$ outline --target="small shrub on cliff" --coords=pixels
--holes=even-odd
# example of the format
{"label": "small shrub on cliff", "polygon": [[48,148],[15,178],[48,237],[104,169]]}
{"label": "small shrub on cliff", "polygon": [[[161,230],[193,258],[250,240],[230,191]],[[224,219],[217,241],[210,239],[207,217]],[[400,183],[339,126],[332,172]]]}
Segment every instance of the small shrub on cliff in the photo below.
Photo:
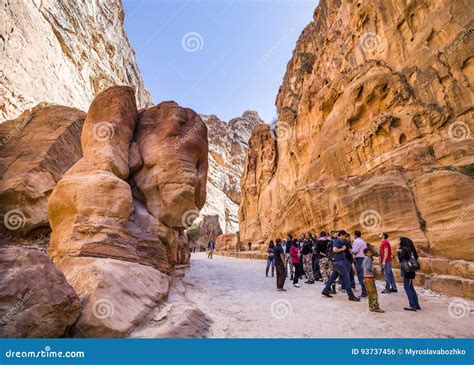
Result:
{"label": "small shrub on cliff", "polygon": [[186,234],[190,242],[195,242],[199,237],[199,230],[197,225],[193,224],[191,227],[186,230]]}

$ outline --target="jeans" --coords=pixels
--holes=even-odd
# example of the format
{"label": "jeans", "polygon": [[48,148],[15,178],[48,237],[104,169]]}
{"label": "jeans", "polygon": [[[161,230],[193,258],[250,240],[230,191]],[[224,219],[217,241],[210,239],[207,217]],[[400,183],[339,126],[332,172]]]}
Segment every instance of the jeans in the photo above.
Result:
{"label": "jeans", "polygon": [[342,285],[349,297],[354,297],[354,294],[351,288],[349,274],[347,268],[347,261],[333,261],[333,272],[330,277],[325,286],[323,292],[329,293],[331,285],[334,283],[339,275],[342,279]]}
{"label": "jeans", "polygon": [[266,265],[267,270],[271,267],[273,271],[274,267],[274,257],[270,258],[267,258],[267,267]]}
{"label": "jeans", "polygon": [[293,263],[293,264],[295,271],[294,275],[293,284],[297,284],[298,282],[299,277],[303,275],[303,270],[301,264],[302,263]]}
{"label": "jeans", "polygon": [[355,289],[355,285],[354,272],[351,261],[350,263],[348,260],[346,264],[349,277],[350,281],[350,285],[352,289]]}
{"label": "jeans", "polygon": [[392,265],[391,261],[389,264],[388,261],[385,265],[384,269],[386,285],[385,284],[385,289],[388,290],[393,289],[397,289],[394,275],[392,269]]}
{"label": "jeans", "polygon": [[358,257],[356,258],[355,259],[355,264],[358,280],[361,287],[361,291],[363,296],[367,296],[369,294],[368,293],[365,286],[364,280],[364,276],[362,267],[362,263],[364,259],[365,258]]}
{"label": "jeans", "polygon": [[209,248],[208,258],[212,259],[213,257],[213,253],[214,249],[212,247],[210,250]]}
{"label": "jeans", "polygon": [[410,309],[411,308],[415,309],[420,306],[419,305],[417,294],[414,288],[413,283],[413,279],[404,278],[404,288],[406,292],[409,302]]}
{"label": "jeans", "polygon": [[283,264],[278,264],[280,265],[276,265],[276,275],[277,287],[278,289],[282,289],[284,285],[286,276],[285,275],[285,268]]}

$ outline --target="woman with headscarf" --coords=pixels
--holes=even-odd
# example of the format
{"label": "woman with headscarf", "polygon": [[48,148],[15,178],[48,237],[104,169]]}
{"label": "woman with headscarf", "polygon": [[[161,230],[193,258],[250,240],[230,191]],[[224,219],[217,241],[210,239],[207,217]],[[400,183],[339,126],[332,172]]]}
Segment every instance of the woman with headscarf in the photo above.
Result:
{"label": "woman with headscarf", "polygon": [[[409,303],[409,307],[405,307],[404,310],[413,311],[420,310],[421,308],[418,301],[418,297],[413,285],[413,281],[416,275],[415,271],[404,271],[402,268],[401,273],[404,280],[404,288],[408,298]],[[400,237],[399,244],[399,248],[397,254],[400,263],[400,267],[402,267],[402,261],[409,261],[412,257],[416,260],[418,260],[418,255],[415,247],[412,241],[408,238],[404,237]]]}

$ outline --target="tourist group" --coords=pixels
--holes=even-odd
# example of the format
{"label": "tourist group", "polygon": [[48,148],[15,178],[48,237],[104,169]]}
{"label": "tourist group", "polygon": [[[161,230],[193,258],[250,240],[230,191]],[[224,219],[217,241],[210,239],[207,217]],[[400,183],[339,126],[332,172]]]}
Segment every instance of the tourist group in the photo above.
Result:
{"label": "tourist group", "polygon": [[[418,261],[418,254],[411,239],[404,237],[400,237],[397,251],[393,250],[387,233],[382,233],[380,249],[376,250],[364,241],[360,231],[354,231],[354,240],[349,233],[343,230],[328,232],[323,231],[317,236],[311,233],[303,234],[298,238],[294,238],[289,234],[286,240],[277,239],[269,242],[266,272],[267,277],[271,267],[271,276],[276,271],[277,291],[287,291],[284,287],[285,280],[289,275],[294,287],[299,288],[299,280],[305,277],[305,284],[312,284],[316,281],[321,281],[325,283],[322,295],[329,298],[336,293],[336,284],[340,284],[339,290],[346,293],[350,301],[360,301],[360,297],[368,299],[370,311],[381,313],[385,312],[379,307],[377,291],[375,284],[375,272],[373,264],[374,256],[378,256],[385,279],[385,289],[381,292],[385,294],[398,292],[392,267],[392,262],[395,257],[399,260],[401,272],[404,280],[404,287],[410,304],[404,310],[412,311],[421,310],[413,283],[416,271],[420,268]],[[356,287],[355,275],[357,277],[361,292],[361,297],[356,296],[353,291]]]}

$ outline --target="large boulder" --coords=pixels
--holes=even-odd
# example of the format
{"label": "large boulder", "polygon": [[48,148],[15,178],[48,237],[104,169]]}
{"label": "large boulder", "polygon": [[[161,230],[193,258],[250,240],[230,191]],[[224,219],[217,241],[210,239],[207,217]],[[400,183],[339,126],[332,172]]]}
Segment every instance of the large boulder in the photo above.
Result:
{"label": "large boulder", "polygon": [[165,102],[147,110],[137,111],[132,88],[116,86],[108,89],[98,95],[91,104],[85,121],[81,139],[84,156],[64,176],[55,187],[49,199],[48,213],[52,231],[48,253],[78,293],[83,305],[81,316],[71,333],[76,337],[126,337],[154,308],[163,304],[168,294],[170,277],[176,264],[189,264],[189,248],[184,229],[190,216],[197,216],[205,201],[207,169],[207,129],[196,113],[173,102]]}
{"label": "large boulder", "polygon": [[47,201],[54,187],[68,169],[81,158],[82,154],[80,142],[80,135],[85,117],[85,113],[77,109],[64,106],[48,104],[40,104],[35,107],[24,112],[18,118],[0,124],[0,201],[3,229],[13,233],[26,234],[38,227],[49,226],[47,211]]}
{"label": "large boulder", "polygon": [[64,274],[55,267],[47,256],[39,251],[10,246],[0,248],[0,337],[61,337],[66,334],[68,329],[74,325],[81,311],[80,301],[74,290],[66,280]]}

